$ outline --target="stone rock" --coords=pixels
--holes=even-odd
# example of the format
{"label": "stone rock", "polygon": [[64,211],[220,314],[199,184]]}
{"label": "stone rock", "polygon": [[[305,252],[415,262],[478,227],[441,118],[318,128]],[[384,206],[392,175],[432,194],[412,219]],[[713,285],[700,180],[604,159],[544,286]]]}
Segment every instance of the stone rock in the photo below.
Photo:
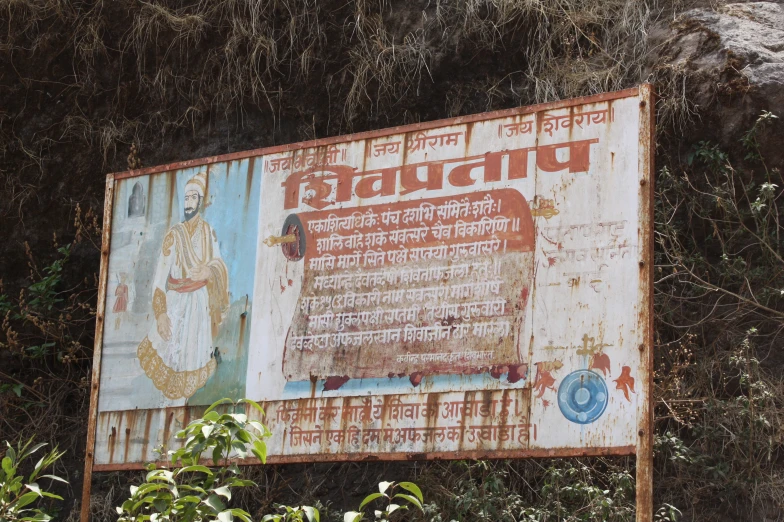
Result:
{"label": "stone rock", "polygon": [[[777,127],[781,128],[781,121],[784,117],[784,1],[729,3],[717,9],[701,8],[685,11],[672,23],[659,25],[652,30],[649,40],[654,56],[651,65],[656,78],[656,71],[668,71],[682,75],[688,85],[686,96],[702,120],[700,127],[712,126],[706,137],[736,147],[739,136],[751,126],[762,110],[768,110],[779,116]],[[762,145],[771,152],[777,161],[784,159],[781,144],[766,143]]]}
{"label": "stone rock", "polygon": [[751,84],[761,88],[773,87],[780,91],[784,84],[784,5],[771,2],[730,3],[717,12],[701,10],[684,13],[683,17],[697,23],[718,34],[721,41],[720,53],[725,54],[731,52],[746,63],[740,72],[748,77]]}

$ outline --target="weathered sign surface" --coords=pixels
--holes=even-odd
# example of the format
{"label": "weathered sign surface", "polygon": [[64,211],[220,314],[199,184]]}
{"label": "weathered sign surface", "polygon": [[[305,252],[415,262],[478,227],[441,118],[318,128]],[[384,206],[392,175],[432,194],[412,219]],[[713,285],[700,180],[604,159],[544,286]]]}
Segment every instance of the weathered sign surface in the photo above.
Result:
{"label": "weathered sign surface", "polygon": [[109,176],[107,195],[108,257],[104,264],[96,374],[101,381],[94,397],[94,469],[129,468],[156,459],[155,448],[175,446],[174,434],[216,399],[247,397],[264,403],[271,461],[634,454],[649,434],[651,196],[651,95],[647,85],[630,91],[186,162]]}

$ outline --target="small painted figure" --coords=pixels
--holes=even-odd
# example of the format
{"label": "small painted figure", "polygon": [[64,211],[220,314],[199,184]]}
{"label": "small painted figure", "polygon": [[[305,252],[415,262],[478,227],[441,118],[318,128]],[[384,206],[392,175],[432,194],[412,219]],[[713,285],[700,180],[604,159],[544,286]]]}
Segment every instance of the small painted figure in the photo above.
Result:
{"label": "small painted figure", "polygon": [[636,393],[634,388],[635,380],[630,374],[631,368],[628,366],[622,366],[622,370],[621,374],[619,378],[613,381],[616,383],[616,389],[622,391],[627,401],[631,402],[629,391]]}
{"label": "small painted figure", "polygon": [[143,188],[139,182],[136,182],[133,187],[131,195],[128,202],[128,218],[144,216],[145,210],[144,192]]}
{"label": "small painted figure", "polygon": [[610,371],[611,362],[609,356],[603,352],[599,352],[594,354],[591,361],[590,369],[595,370],[601,370],[603,375],[607,376]]}
{"label": "small painted figure", "polygon": [[116,300],[112,309],[113,313],[116,314],[115,323],[115,330],[119,329],[122,317],[127,310],[129,298],[129,289],[126,283],[127,275],[126,273],[120,273],[119,275],[120,281],[115,291]]}
{"label": "small painted figure", "polygon": [[556,381],[551,372],[555,371],[562,368],[563,364],[558,360],[534,363],[537,369],[533,386],[534,390],[538,391],[537,398],[541,398],[547,389],[555,391],[556,389],[554,385]]}

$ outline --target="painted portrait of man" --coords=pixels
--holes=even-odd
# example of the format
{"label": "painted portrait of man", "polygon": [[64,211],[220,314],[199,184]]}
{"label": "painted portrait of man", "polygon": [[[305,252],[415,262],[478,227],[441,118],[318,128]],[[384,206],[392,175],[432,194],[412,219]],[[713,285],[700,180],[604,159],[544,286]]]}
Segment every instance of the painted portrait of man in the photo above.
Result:
{"label": "painted portrait of man", "polygon": [[208,187],[206,172],[200,172],[187,182],[184,193],[184,220],[172,226],[165,234],[158,256],[153,283],[152,298],[153,321],[148,334],[137,347],[137,356],[145,373],[168,399],[187,399],[204,386],[217,369],[214,342],[229,306],[229,284],[227,267],[222,258],[216,232],[202,216]]}

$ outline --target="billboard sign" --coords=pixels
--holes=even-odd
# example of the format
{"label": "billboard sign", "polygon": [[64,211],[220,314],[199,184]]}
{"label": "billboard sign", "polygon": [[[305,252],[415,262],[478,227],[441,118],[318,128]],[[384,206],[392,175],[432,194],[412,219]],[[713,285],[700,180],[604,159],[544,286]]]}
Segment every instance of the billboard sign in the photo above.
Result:
{"label": "billboard sign", "polygon": [[366,459],[461,458],[633,454],[649,446],[651,323],[651,93],[648,85],[628,91],[202,159],[108,176],[99,325],[88,468],[98,470],[135,468],[156,458],[155,448],[176,446],[175,433],[218,398],[248,398],[264,403],[270,462],[299,462]]}

